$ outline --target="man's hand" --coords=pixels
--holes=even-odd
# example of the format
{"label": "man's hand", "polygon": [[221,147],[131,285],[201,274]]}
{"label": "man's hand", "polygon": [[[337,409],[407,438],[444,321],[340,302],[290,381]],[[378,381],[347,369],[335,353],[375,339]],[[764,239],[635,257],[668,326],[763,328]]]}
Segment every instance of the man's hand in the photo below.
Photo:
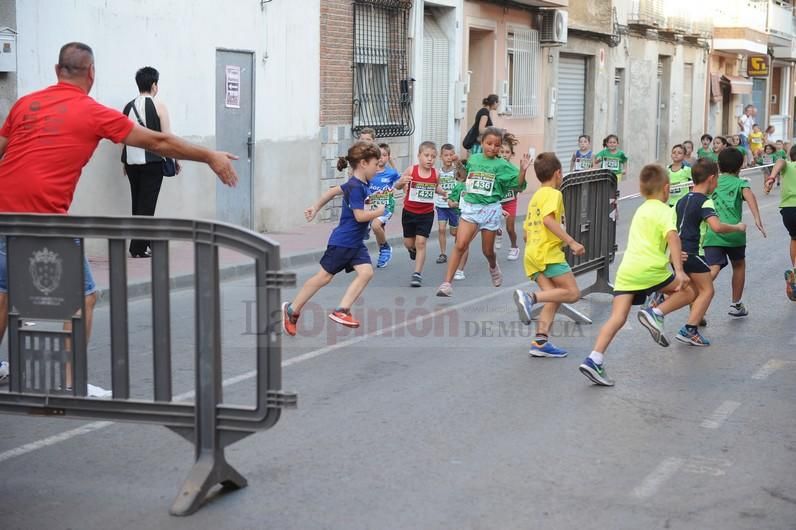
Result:
{"label": "man's hand", "polygon": [[306,209],[305,208],[304,215],[307,222],[311,222],[315,217],[317,213],[317,209],[313,206]]}
{"label": "man's hand", "polygon": [[576,256],[580,256],[585,254],[586,250],[584,246],[578,242],[573,239],[568,245],[572,252]]}
{"label": "man's hand", "polygon": [[237,160],[238,157],[230,153],[218,151],[212,151],[208,159],[208,165],[218,177],[221,182],[230,187],[235,187],[238,181],[238,176],[231,162],[233,160]]}
{"label": "man's hand", "polygon": [[680,271],[676,273],[674,282],[675,286],[675,291],[680,291],[688,286],[690,279],[684,271]]}

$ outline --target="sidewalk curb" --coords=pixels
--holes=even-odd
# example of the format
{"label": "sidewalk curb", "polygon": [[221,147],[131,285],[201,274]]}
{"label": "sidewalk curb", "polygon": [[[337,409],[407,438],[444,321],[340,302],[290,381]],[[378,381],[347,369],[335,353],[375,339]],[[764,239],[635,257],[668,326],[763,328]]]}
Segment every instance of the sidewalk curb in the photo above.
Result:
{"label": "sidewalk curb", "polygon": [[[305,266],[312,263],[318,263],[325,252],[325,248],[300,253],[289,256],[283,256],[280,260],[280,267],[284,270],[289,270]],[[219,267],[219,276],[220,282],[228,281],[251,275],[254,271],[254,263],[246,263]],[[132,300],[147,297],[151,294],[151,280],[146,280],[127,284],[127,299]],[[176,275],[170,278],[169,285],[171,291],[186,289],[193,287],[195,278],[193,273]],[[102,286],[97,291],[98,295],[97,306],[108,304],[110,287]],[[390,237],[386,240],[392,247],[403,246],[403,237],[399,235]],[[365,243],[369,251],[373,252],[379,250],[373,237]]]}

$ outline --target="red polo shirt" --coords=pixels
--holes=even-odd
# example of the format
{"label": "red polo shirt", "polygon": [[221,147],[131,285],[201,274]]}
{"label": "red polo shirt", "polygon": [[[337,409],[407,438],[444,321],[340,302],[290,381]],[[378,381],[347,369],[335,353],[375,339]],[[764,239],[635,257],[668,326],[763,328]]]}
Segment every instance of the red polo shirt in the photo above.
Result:
{"label": "red polo shirt", "polygon": [[20,98],[12,108],[0,132],[8,141],[0,166],[0,212],[66,214],[71,204],[74,192],[83,167],[87,164],[101,139],[106,138],[118,143],[125,139],[135,124],[121,113],[98,103],[78,87],[67,83],[60,83]]}

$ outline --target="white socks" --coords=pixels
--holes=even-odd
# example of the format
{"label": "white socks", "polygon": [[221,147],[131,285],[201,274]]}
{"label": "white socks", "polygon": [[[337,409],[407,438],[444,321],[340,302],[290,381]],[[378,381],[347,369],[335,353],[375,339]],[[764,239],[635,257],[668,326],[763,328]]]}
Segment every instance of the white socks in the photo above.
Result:
{"label": "white socks", "polygon": [[604,354],[596,351],[592,351],[589,357],[594,363],[598,365],[602,365],[604,360]]}

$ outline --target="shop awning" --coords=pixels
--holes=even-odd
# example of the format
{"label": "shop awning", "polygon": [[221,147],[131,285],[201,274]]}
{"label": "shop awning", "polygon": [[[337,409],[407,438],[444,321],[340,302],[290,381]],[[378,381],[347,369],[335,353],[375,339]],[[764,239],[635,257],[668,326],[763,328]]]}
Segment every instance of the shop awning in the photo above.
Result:
{"label": "shop awning", "polygon": [[730,89],[731,94],[752,94],[752,90],[753,86],[752,80],[747,78],[736,76],[725,75],[721,78],[729,82],[731,90]]}

